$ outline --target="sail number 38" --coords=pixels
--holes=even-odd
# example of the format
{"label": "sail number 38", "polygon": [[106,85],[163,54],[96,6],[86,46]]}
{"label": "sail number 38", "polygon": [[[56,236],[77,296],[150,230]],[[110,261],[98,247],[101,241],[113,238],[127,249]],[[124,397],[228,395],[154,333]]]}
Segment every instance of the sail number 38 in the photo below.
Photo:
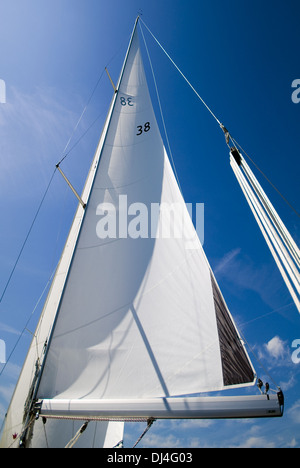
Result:
{"label": "sail number 38", "polygon": [[133,101],[132,103],[132,98],[130,97],[126,99],[125,97],[120,97],[120,102],[123,107],[127,105],[130,107],[133,107],[134,105]]}
{"label": "sail number 38", "polygon": [[150,122],[146,122],[143,127],[142,125],[138,126],[137,125],[138,133],[136,135],[138,136],[142,134],[143,132],[147,132],[146,133],[151,129],[150,124]]}
{"label": "sail number 38", "polygon": [[[145,131],[145,133],[149,132],[151,128],[150,123],[151,122],[147,122],[143,125],[141,125],[137,126],[138,131],[137,136],[142,135]],[[132,101],[133,98],[129,97],[128,98],[122,97],[120,97],[120,103],[123,107],[127,106],[132,107],[134,106],[134,103]]]}

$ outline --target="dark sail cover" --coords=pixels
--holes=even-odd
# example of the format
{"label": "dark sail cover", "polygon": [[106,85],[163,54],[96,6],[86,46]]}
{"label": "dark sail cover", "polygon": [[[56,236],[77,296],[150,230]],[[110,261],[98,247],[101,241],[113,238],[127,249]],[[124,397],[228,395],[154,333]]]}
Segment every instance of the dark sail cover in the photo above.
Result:
{"label": "dark sail cover", "polygon": [[240,384],[247,384],[254,381],[255,377],[251,364],[248,357],[224,300],[219,288],[213,275],[211,275],[213,293],[218,330],[222,362],[224,386],[228,386]]}

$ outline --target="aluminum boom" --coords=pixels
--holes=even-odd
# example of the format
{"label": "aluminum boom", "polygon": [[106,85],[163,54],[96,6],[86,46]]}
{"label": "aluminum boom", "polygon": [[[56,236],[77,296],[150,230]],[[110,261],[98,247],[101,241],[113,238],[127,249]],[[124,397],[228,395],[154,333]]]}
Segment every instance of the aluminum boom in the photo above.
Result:
{"label": "aluminum boom", "polygon": [[198,397],[176,398],[158,398],[143,400],[84,400],[48,399],[40,400],[37,404],[37,412],[41,416],[47,418],[62,418],[92,420],[146,420],[150,418],[159,419],[215,419],[281,417],[283,413],[283,395],[280,391],[277,395],[236,396],[220,397]]}

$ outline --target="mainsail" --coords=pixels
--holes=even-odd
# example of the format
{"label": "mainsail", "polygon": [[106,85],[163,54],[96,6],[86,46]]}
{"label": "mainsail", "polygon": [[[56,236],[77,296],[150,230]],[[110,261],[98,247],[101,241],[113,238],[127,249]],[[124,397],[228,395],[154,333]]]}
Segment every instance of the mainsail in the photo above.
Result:
{"label": "mainsail", "polygon": [[[144,418],[261,417],[281,415],[280,402],[276,396],[265,395],[209,400],[190,395],[253,385],[256,378],[254,369],[209,265],[181,194],[159,131],[151,101],[144,70],[136,24],[103,134],[82,199],[87,206],[78,208],[79,217],[74,234],[73,250],[64,252],[61,263],[65,262],[64,280],[59,283],[59,269],[46,302],[51,306],[52,330],[45,347],[45,354],[34,384],[31,407],[24,419],[24,440],[29,439],[27,427],[34,412],[46,418],[71,418],[81,420],[128,420]],[[30,432],[30,446],[40,446],[33,427]],[[53,420],[53,431],[59,433],[62,422]]]}

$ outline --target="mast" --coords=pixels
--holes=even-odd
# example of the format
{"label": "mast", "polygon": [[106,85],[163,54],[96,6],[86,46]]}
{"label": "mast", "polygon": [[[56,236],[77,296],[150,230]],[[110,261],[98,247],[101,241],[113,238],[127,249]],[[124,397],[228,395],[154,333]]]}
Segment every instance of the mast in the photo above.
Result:
{"label": "mast", "polygon": [[[18,446],[19,438],[13,439],[13,433],[19,435],[23,432],[24,446],[26,443],[26,437],[32,435],[32,431],[28,435],[28,430],[31,426],[27,427],[34,407],[34,403],[45,355],[51,334],[54,325],[70,267],[84,217],[86,205],[93,186],[93,183],[99,164],[116,99],[116,92],[112,99],[108,113],[90,169],[70,231],[62,254],[47,298],[38,324],[17,384],[7,414],[3,434],[0,445],[4,447],[11,446]],[[123,437],[123,424],[111,427],[111,432],[116,434],[117,442]],[[133,30],[130,42],[123,65],[119,83],[125,66],[133,36],[139,19],[137,17]],[[55,432],[59,434],[59,425],[56,421],[52,431],[55,437]],[[104,435],[110,428],[108,423],[102,423]],[[68,433],[71,423],[63,424],[63,431]],[[31,381],[33,368],[35,377]],[[39,424],[39,420],[35,424],[35,429]],[[43,431],[41,424],[38,431]],[[23,414],[24,404],[26,414]],[[101,441],[103,435],[99,435]],[[103,443],[106,441],[104,436]]]}
{"label": "mast", "polygon": [[[117,97],[117,93],[121,82],[135,32],[138,24],[139,16],[138,16],[135,22],[128,48],[122,68],[117,87],[114,91],[115,91],[104,127],[90,171],[90,184],[89,191],[87,186],[89,179],[89,175],[85,185],[86,192],[85,196],[79,197],[75,192],[75,194],[79,201],[78,211],[81,205],[83,211],[80,226],[78,230],[77,236],[74,240],[74,248],[72,256],[62,292],[50,335],[46,345],[45,346],[45,351],[42,364],[38,367],[38,373],[33,383],[33,388],[31,389],[32,395],[30,398],[30,403],[25,409],[28,413],[25,419],[24,425],[25,429],[20,441],[20,445],[26,445],[26,441],[28,434],[27,426],[30,419],[35,412],[36,399],[47,356],[56,322],[60,308],[60,303],[64,294],[64,290],[68,280],[69,270],[72,264],[73,257],[81,230],[83,221],[84,221],[85,211],[87,207],[94,182],[101,160],[102,152],[105,145],[107,133],[109,129],[111,120],[114,110]],[[73,192],[75,191],[58,166],[57,166]]]}
{"label": "mast", "polygon": [[[117,98],[118,91],[124,72],[130,50],[135,32],[138,24],[139,16],[138,16],[135,22],[128,48],[123,65],[119,79],[118,83],[112,102],[110,111],[107,119],[107,123],[104,128],[103,135],[103,140],[104,141],[100,142],[98,147],[99,152],[97,155],[97,167],[95,168],[94,175],[90,190],[86,200],[86,202],[82,202],[82,197],[80,203],[85,211],[88,205],[91,192],[93,188],[94,181],[98,171],[101,161],[102,152],[106,142],[106,137],[109,129]],[[36,386],[34,399],[38,391],[39,385],[43,371],[44,367],[42,365],[37,386]],[[52,333],[51,333],[48,344],[43,363],[46,363],[47,354],[52,337]],[[53,326],[52,332],[53,332],[59,312],[59,306],[57,312]],[[81,231],[81,226],[77,236],[76,245]],[[61,297],[63,297],[64,291],[63,289]],[[68,274],[66,280],[65,286],[68,279]],[[82,222],[84,219],[84,214],[83,216]],[[101,143],[101,148],[100,148],[100,143]]]}

